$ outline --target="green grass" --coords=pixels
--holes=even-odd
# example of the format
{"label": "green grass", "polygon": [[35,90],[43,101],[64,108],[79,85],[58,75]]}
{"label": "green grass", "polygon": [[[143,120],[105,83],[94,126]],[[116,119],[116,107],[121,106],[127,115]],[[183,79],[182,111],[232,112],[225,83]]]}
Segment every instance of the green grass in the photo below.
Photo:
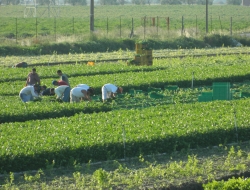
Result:
{"label": "green grass", "polygon": [[[205,34],[205,5],[159,5],[145,6],[141,5],[135,6],[126,5],[124,6],[95,6],[95,32],[99,37],[114,38],[124,37],[127,38],[130,33],[132,26],[132,19],[133,17],[134,31],[135,35],[149,38],[155,37],[158,35],[166,37],[170,34],[176,36],[180,35],[180,31],[182,27],[182,15],[184,19],[184,23],[185,35],[190,36],[196,36],[196,32],[199,36]],[[5,18],[0,20],[0,36],[5,36],[11,33],[19,39],[29,33],[34,39],[38,35],[46,35],[51,36],[45,41],[60,41],[61,36],[70,36],[74,35],[84,37],[89,36],[89,6],[60,6],[60,18],[46,18],[46,15],[41,18],[38,10],[38,18],[23,18],[24,6],[4,6],[0,13],[0,17]],[[233,33],[245,32],[249,32],[250,15],[247,6],[236,6],[226,5],[224,6],[209,6],[208,12],[209,20],[209,33],[216,32],[230,34],[231,23],[229,22],[232,16],[232,27]],[[150,17],[158,18],[158,27],[151,27],[152,21],[151,23]],[[167,16],[170,18],[170,22],[169,29],[171,33],[168,32],[166,21]],[[146,16],[148,18],[145,23],[146,31],[144,34],[144,21],[142,18]],[[43,41],[47,38],[43,37],[40,41]]]}

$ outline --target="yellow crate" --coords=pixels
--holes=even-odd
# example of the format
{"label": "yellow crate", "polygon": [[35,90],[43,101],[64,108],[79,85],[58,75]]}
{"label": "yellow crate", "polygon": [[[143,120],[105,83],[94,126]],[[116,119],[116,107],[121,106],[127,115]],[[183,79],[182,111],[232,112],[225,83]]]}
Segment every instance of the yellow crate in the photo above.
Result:
{"label": "yellow crate", "polygon": [[92,66],[96,65],[94,64],[96,63],[92,61],[88,61],[87,65]]}
{"label": "yellow crate", "polygon": [[143,49],[136,49],[136,54],[143,54]]}
{"label": "yellow crate", "polygon": [[148,61],[147,64],[148,66],[152,66],[153,65],[153,61]]}
{"label": "yellow crate", "polygon": [[151,55],[152,57],[152,50],[145,50],[145,54],[147,55]]}
{"label": "yellow crate", "polygon": [[146,55],[141,55],[141,65],[147,65],[148,60],[147,59]]}

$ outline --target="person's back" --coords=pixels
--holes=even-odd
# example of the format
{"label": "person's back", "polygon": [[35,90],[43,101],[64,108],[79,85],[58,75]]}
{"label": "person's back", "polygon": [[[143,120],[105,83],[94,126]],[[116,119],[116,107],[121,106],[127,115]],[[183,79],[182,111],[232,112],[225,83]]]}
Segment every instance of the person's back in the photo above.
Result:
{"label": "person's back", "polygon": [[63,81],[64,81],[70,86],[68,78],[66,74],[62,74],[61,79]]}
{"label": "person's back", "polygon": [[83,95],[82,90],[85,90],[87,93],[87,91],[89,88],[89,86],[85,85],[87,86],[82,87],[84,86],[78,87],[76,87],[71,90],[71,94],[77,97],[84,97],[84,93]]}
{"label": "person's back", "polygon": [[19,96],[23,102],[27,102],[33,100],[33,96],[34,97],[38,98],[39,96],[36,90],[37,90],[38,86],[39,85],[36,85],[32,86],[27,86],[22,89],[19,94]]}
{"label": "person's back", "polygon": [[66,74],[63,74],[61,70],[58,70],[57,73],[60,78],[60,80],[61,80],[67,83],[68,86],[70,86],[70,84],[68,78]]}
{"label": "person's back", "polygon": [[51,96],[55,95],[54,88],[47,88],[43,91],[42,91],[41,95],[44,96]]}

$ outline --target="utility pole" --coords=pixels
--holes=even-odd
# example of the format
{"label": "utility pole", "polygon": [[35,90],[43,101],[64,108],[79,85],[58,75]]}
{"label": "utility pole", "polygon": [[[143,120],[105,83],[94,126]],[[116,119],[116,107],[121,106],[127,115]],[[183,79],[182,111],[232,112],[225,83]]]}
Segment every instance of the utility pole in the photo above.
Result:
{"label": "utility pole", "polygon": [[208,32],[208,0],[206,0],[206,35]]}
{"label": "utility pole", "polygon": [[94,30],[94,0],[90,0],[90,31],[93,32]]}

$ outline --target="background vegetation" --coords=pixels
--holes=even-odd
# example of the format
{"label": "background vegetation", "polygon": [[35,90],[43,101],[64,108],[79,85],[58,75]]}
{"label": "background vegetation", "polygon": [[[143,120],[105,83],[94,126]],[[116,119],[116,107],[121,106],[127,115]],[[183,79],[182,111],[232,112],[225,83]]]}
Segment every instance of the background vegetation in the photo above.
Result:
{"label": "background vegetation", "polygon": [[[205,13],[205,5],[159,5],[145,6],[141,5],[135,6],[116,6],[108,5],[106,6],[95,6],[95,22],[94,26],[95,30],[92,34],[89,31],[89,7],[85,6],[60,6],[60,15],[49,14],[47,7],[37,8],[37,18],[28,17],[24,18],[25,6],[7,6],[1,7],[0,16],[4,19],[0,19],[0,40],[2,46],[16,46],[27,47],[31,46],[35,49],[45,49],[38,46],[44,43],[46,48],[50,44],[57,44],[62,43],[62,49],[65,47],[64,43],[70,44],[72,50],[72,46],[80,46],[75,44],[82,44],[83,47],[86,43],[100,40],[97,44],[103,44],[105,52],[108,48],[113,49],[117,41],[126,39],[135,40],[141,40],[150,39],[170,43],[174,40],[181,37],[192,38],[188,41],[204,41],[205,36],[216,34],[220,36],[232,36],[235,38],[246,38],[249,34],[250,13],[247,6],[234,6],[230,5],[222,6],[209,5],[209,15],[208,34],[206,34]],[[96,48],[92,42],[93,47],[86,46],[80,49],[93,51]],[[180,46],[190,48],[195,46],[176,40],[182,43]],[[123,44],[119,44],[115,49],[124,48]],[[174,48],[170,44],[168,48]],[[201,45],[195,45],[198,49]],[[225,42],[220,44],[229,44]],[[246,42],[242,45],[248,45]],[[174,47],[179,46],[176,43]],[[56,45],[52,45],[54,49]],[[215,42],[219,41],[215,39]]]}

